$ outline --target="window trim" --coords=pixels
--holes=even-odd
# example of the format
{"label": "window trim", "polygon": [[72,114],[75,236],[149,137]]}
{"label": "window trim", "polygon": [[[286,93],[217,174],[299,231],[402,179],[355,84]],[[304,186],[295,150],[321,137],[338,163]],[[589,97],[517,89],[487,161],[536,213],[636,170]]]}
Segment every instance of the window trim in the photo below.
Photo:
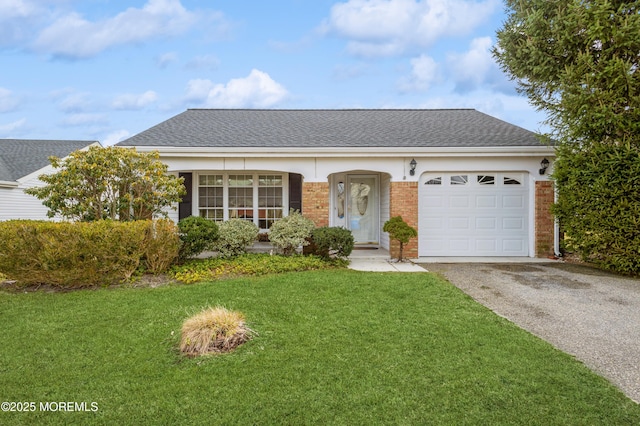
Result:
{"label": "window trim", "polygon": [[[200,181],[200,176],[207,175],[222,175],[223,183],[223,221],[229,220],[230,216],[229,193],[229,176],[248,175],[252,176],[253,181],[252,186],[252,204],[253,216],[252,221],[256,226],[260,226],[259,188],[259,180],[260,176],[279,176],[282,180],[282,217],[288,216],[289,210],[289,174],[286,172],[262,171],[235,171],[223,172],[215,170],[205,171],[201,171],[193,172],[194,176],[192,183],[193,192],[192,201],[193,205],[192,214],[198,216],[200,215],[199,195]],[[267,231],[267,228],[260,228],[261,232]],[[268,208],[273,211],[276,208]]]}

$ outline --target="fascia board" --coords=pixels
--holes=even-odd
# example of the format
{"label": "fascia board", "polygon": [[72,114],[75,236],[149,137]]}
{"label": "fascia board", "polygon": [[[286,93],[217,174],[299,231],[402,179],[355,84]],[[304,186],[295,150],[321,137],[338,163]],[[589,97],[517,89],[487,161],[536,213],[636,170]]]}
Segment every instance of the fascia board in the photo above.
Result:
{"label": "fascia board", "polygon": [[533,147],[529,146],[509,147],[444,147],[414,148],[410,147],[392,148],[352,148],[275,148],[271,147],[259,148],[199,147],[163,147],[139,146],[134,148],[140,152],[148,152],[157,151],[161,156],[176,157],[222,157],[267,158],[282,157],[307,158],[330,157],[405,157],[410,156],[433,157],[465,157],[470,155],[475,156],[505,156],[509,157],[539,155],[555,156],[555,148],[548,146]]}

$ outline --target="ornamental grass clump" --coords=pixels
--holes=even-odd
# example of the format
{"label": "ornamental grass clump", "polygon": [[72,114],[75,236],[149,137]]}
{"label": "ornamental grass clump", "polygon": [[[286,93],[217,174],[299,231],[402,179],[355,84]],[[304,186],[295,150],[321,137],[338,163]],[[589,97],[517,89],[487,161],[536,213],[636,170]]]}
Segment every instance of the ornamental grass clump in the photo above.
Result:
{"label": "ornamental grass clump", "polygon": [[226,353],[231,351],[251,338],[253,331],[246,326],[244,316],[241,312],[231,311],[223,307],[210,307],[187,319],[183,324],[181,334],[180,351],[184,354],[191,357],[200,355]]}

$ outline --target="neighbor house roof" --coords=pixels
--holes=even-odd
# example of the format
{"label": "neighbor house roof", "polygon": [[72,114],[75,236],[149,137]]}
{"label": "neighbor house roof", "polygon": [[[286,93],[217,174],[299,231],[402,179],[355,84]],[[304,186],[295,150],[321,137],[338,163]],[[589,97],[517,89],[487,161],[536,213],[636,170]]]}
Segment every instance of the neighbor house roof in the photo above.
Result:
{"label": "neighbor house roof", "polygon": [[535,133],[472,109],[410,110],[391,109],[313,110],[201,109],[190,109],[119,143],[120,146],[175,147],[298,148],[395,148],[407,147],[418,148],[443,147],[538,147],[542,145]]}
{"label": "neighbor house roof", "polygon": [[94,141],[47,140],[5,139],[0,139],[0,181],[13,182],[38,170],[50,164],[49,157],[54,156],[62,158],[67,156],[73,151],[98,143]]}

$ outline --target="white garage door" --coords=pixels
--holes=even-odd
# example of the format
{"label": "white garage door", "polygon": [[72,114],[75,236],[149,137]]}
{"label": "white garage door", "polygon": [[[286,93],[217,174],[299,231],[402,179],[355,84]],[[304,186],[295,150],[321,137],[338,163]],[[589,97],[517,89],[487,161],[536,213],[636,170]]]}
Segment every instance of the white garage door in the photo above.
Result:
{"label": "white garage door", "polygon": [[419,256],[528,256],[528,192],[526,175],[515,173],[475,173],[445,173],[425,174],[420,178],[419,201]]}

